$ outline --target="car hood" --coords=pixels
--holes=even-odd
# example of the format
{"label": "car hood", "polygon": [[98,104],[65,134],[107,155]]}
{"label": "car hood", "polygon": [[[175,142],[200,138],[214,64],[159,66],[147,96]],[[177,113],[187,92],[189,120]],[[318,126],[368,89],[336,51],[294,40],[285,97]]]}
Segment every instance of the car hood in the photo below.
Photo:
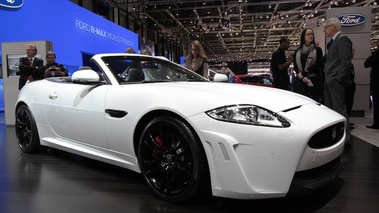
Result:
{"label": "car hood", "polygon": [[[149,97],[153,99],[159,99],[159,102],[166,103],[174,101],[182,103],[178,104],[187,104],[192,105],[198,109],[196,110],[204,111],[227,105],[244,104],[253,104],[270,110],[274,112],[278,112],[306,104],[317,103],[311,99],[293,92],[278,89],[259,86],[226,83],[204,82],[170,82],[168,83],[147,83],[139,84],[140,89],[149,93]],[[129,86],[126,85],[123,87],[127,88]]]}

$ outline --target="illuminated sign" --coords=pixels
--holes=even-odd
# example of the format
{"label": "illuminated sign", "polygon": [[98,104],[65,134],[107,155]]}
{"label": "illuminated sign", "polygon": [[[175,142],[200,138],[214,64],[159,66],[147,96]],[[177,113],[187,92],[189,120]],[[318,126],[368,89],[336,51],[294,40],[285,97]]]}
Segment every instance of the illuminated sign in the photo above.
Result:
{"label": "illuminated sign", "polygon": [[24,4],[24,0],[0,0],[0,8],[5,8],[16,9],[20,8]]}
{"label": "illuminated sign", "polygon": [[357,26],[362,24],[366,22],[367,19],[365,15],[361,14],[343,14],[338,16],[337,15],[337,19],[339,19],[341,23],[341,26],[346,27]]}
{"label": "illuminated sign", "polygon": [[124,44],[126,46],[130,47],[134,47],[134,42],[126,39],[121,36],[113,34],[95,26],[93,26],[84,22],[77,20],[75,20],[75,26],[76,28],[87,32],[93,34],[110,40],[115,42]]}
{"label": "illuminated sign", "polygon": [[[88,56],[101,53],[123,53],[126,49],[131,47],[137,51],[139,42],[138,34],[133,32],[102,17],[68,0],[29,0],[23,2],[21,9],[0,9],[0,20],[4,20],[0,24],[1,33],[0,34],[0,43],[7,42],[30,41],[41,41],[45,40],[53,42],[53,50],[57,55],[57,62],[66,65],[77,67],[81,66],[89,60]],[[20,0],[8,0],[15,3]],[[2,2],[6,2],[7,0],[0,0]],[[57,12],[57,9],[62,12]]]}

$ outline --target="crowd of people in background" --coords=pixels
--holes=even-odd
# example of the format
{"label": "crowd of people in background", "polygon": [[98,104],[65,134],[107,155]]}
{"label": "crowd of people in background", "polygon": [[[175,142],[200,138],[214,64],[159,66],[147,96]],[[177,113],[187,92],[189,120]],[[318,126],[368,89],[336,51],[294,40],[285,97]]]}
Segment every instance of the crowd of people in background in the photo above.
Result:
{"label": "crowd of people in background", "polygon": [[68,76],[68,72],[65,67],[61,64],[55,62],[56,58],[56,54],[50,50],[46,55],[47,64],[44,67],[43,60],[36,57],[38,51],[36,45],[32,44],[27,44],[26,49],[26,57],[21,57],[19,60],[19,76],[20,74],[19,83],[19,89],[21,90],[28,80],[37,80],[49,77],[58,77]]}
{"label": "crowd of people in background", "polygon": [[[288,90],[307,96],[318,102],[323,104],[341,114],[349,121],[352,109],[356,87],[354,79],[355,77],[355,72],[352,60],[355,50],[349,37],[341,33],[341,24],[338,18],[331,18],[326,21],[323,31],[326,37],[331,38],[327,46],[325,55],[321,48],[316,45],[314,32],[311,28],[307,28],[302,31],[299,46],[294,53],[289,53],[287,58],[285,53],[289,48],[290,44],[288,38],[281,38],[279,47],[272,55],[271,64],[274,86],[279,89]],[[372,79],[371,88],[373,98],[374,114],[374,123],[366,128],[379,129],[379,113],[375,111],[375,106],[378,106],[378,92],[379,50],[377,50],[365,61],[365,68],[372,67],[371,78]],[[348,122],[346,138],[348,144],[350,144],[350,130],[354,128],[353,123]],[[287,70],[293,62],[294,72]],[[289,81],[294,73],[293,81]]]}

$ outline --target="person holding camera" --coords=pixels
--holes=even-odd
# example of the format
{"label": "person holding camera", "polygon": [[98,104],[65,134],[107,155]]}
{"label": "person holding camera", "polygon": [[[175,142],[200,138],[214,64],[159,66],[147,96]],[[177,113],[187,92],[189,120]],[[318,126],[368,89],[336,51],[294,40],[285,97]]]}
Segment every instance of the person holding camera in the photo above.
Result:
{"label": "person holding camera", "polygon": [[47,63],[44,67],[43,70],[45,70],[43,76],[43,78],[54,77],[59,77],[68,76],[68,72],[63,65],[55,62],[56,58],[56,54],[54,52],[50,51],[49,51],[46,56]]}

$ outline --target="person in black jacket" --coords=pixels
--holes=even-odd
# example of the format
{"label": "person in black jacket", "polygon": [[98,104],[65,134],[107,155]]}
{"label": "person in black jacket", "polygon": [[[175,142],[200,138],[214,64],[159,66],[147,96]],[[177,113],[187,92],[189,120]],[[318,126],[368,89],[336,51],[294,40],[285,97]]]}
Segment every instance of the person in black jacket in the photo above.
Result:
{"label": "person in black jacket", "polygon": [[293,83],[294,85],[293,91],[295,92],[309,97],[316,101],[321,102],[322,100],[323,86],[321,81],[322,77],[323,54],[322,49],[315,44],[314,32],[311,28],[307,28],[302,31],[301,35],[300,44],[299,48],[295,51],[294,56],[294,68],[297,74],[297,78],[295,78]]}
{"label": "person in black jacket", "polygon": [[366,60],[364,63],[365,68],[371,67],[371,89],[373,101],[373,124],[369,126],[366,128],[379,129],[379,40],[377,44],[378,49],[373,52],[372,53]]}
{"label": "person in black jacket", "polygon": [[44,71],[40,69],[43,67],[43,60],[35,57],[37,53],[37,47],[33,44],[27,44],[26,49],[26,53],[27,57],[24,57],[20,58],[19,63],[20,76],[19,81],[19,89],[21,90],[28,80],[37,80],[42,79],[43,72]]}
{"label": "person in black jacket", "polygon": [[68,76],[68,72],[63,65],[55,62],[56,58],[56,54],[54,53],[55,52],[49,51],[46,56],[47,63],[43,68],[44,71],[43,78],[51,77],[55,77],[55,76],[59,77]]}
{"label": "person in black jacket", "polygon": [[290,78],[288,72],[288,68],[293,61],[293,55],[289,54],[288,61],[285,55],[285,50],[288,50],[290,46],[290,41],[289,39],[285,37],[280,40],[280,45],[278,49],[272,54],[271,64],[271,68],[273,76],[273,85],[277,88],[283,89],[285,90],[289,90],[290,82]]}

